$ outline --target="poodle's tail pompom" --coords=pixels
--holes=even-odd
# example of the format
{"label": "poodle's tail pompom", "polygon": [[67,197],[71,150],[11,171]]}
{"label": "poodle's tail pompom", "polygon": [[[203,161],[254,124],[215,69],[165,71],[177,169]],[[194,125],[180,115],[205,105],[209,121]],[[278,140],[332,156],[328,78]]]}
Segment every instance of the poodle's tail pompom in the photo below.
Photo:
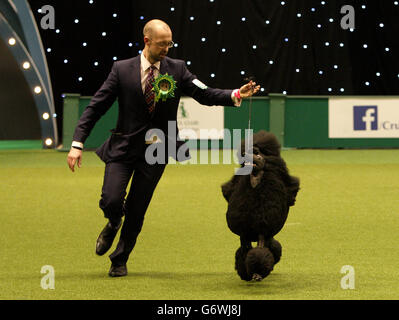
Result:
{"label": "poodle's tail pompom", "polygon": [[248,253],[251,248],[247,248],[241,247],[236,251],[235,258],[235,269],[242,280],[249,281],[253,280],[252,279],[252,275],[248,274],[246,264],[246,258]]}
{"label": "poodle's tail pompom", "polygon": [[273,238],[272,237],[271,242],[269,248],[273,255],[275,262],[274,260],[274,264],[276,264],[280,261],[282,253],[282,247],[280,243],[276,240]]}
{"label": "poodle's tail pompom", "polygon": [[272,253],[269,248],[256,247],[250,250],[247,255],[245,261],[247,272],[251,279],[259,281],[268,276],[273,269],[275,262],[274,257]]}

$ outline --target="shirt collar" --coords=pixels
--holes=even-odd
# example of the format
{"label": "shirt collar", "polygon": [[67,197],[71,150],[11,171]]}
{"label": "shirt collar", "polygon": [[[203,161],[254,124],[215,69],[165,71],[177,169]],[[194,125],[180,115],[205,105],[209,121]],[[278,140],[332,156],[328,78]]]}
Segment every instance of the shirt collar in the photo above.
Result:
{"label": "shirt collar", "polygon": [[[145,57],[143,52],[141,55],[141,65],[144,71],[144,73],[147,69],[151,67],[151,64]],[[154,64],[154,65],[156,68],[156,69],[160,70],[160,66],[161,62],[159,61]]]}

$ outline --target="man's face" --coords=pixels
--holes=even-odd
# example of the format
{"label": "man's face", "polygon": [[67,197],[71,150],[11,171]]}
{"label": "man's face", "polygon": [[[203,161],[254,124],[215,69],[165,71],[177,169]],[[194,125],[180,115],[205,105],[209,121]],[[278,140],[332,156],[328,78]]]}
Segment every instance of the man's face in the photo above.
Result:
{"label": "man's face", "polygon": [[146,38],[145,40],[148,47],[148,52],[151,58],[155,61],[160,61],[164,59],[168,53],[170,44],[173,44],[172,39],[172,33],[168,30],[161,28],[153,31],[151,36]]}

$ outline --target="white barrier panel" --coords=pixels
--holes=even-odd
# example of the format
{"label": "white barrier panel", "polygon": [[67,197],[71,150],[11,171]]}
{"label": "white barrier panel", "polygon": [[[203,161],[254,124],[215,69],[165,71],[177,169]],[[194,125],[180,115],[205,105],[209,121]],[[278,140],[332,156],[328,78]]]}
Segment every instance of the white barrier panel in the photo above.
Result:
{"label": "white barrier panel", "polygon": [[193,99],[188,97],[183,97],[180,101],[177,118],[178,125],[180,134],[179,135],[181,139],[199,139],[222,140],[224,137],[224,107],[220,106],[214,106],[210,107],[202,105]]}
{"label": "white barrier panel", "polygon": [[399,98],[377,98],[373,97],[349,98],[331,97],[329,100],[329,138],[399,138]]}

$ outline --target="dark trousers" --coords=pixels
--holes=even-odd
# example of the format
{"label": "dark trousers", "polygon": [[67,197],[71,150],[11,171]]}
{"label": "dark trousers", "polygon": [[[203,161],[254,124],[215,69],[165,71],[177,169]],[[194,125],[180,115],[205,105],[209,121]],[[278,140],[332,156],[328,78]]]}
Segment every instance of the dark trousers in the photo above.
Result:
{"label": "dark trousers", "polygon": [[[166,166],[165,164],[157,164],[151,165],[146,162],[144,158],[139,158],[130,162],[113,162],[106,164],[100,206],[104,213],[104,216],[112,221],[118,221],[124,214],[125,217],[121,232],[120,238],[116,249],[110,256],[112,263],[116,265],[126,264],[130,254],[134,247],[138,236],[142,228],[145,214],[151,200],[154,191],[163,173]],[[131,186],[126,198],[126,190],[132,177]]]}

